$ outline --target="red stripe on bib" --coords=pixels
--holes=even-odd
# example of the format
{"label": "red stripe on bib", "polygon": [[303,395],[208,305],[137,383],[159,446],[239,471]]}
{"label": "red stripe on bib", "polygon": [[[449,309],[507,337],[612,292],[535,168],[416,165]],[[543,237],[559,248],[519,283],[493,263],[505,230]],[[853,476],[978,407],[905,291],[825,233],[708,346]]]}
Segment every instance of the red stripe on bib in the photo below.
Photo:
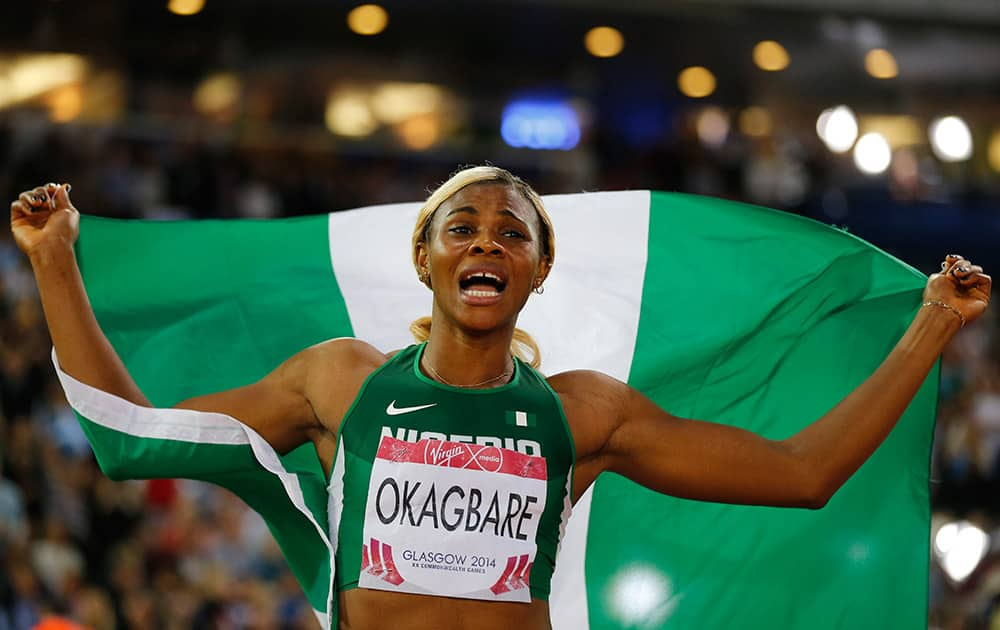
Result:
{"label": "red stripe on bib", "polygon": [[408,442],[383,435],[376,458],[394,462],[412,463],[506,474],[532,479],[547,480],[546,460],[542,457],[536,457],[499,447],[431,439],[422,439],[416,442]]}

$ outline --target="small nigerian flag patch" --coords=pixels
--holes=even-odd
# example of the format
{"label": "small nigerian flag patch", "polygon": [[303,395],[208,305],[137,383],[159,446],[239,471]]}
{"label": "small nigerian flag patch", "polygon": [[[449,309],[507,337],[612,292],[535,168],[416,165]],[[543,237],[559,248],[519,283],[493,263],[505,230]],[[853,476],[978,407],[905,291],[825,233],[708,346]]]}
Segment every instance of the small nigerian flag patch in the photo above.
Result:
{"label": "small nigerian flag patch", "polygon": [[536,418],[535,414],[530,414],[524,411],[506,411],[506,424],[522,427],[536,427]]}

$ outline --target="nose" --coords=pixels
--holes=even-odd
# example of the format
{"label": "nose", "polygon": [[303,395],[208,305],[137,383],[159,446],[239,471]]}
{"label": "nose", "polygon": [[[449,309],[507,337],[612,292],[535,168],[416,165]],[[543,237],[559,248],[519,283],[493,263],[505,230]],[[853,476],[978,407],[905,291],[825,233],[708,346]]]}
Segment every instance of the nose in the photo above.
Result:
{"label": "nose", "polygon": [[505,252],[503,247],[495,237],[488,230],[482,230],[474,240],[471,247],[471,253],[481,255],[503,256]]}

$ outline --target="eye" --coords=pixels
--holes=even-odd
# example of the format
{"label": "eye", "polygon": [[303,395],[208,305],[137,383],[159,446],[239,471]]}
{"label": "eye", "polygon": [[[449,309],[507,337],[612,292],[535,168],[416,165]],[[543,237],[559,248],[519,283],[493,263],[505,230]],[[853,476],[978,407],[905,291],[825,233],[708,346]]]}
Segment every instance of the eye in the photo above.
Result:
{"label": "eye", "polygon": [[524,234],[517,230],[512,229],[504,231],[504,235],[513,238],[520,239],[524,239],[526,238]]}
{"label": "eye", "polygon": [[463,225],[456,225],[448,229],[449,233],[464,234],[471,234],[472,230],[469,226]]}

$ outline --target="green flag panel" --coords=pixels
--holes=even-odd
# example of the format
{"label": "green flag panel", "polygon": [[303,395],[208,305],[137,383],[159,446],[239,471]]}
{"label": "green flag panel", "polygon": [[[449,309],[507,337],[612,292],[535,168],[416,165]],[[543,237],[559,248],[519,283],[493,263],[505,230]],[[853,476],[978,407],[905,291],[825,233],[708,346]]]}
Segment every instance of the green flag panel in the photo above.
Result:
{"label": "green flag panel", "polygon": [[167,405],[188,397],[243,385],[257,380],[297,351],[331,337],[352,335],[351,325],[331,267],[327,215],[276,221],[116,221],[85,216],[82,220],[78,257],[94,310],[100,323],[141,388],[156,405]]}
{"label": "green flag panel", "polygon": [[[332,337],[352,335],[351,325],[330,264],[327,215],[279,221],[119,221],[83,216],[77,256],[97,319],[143,392],[155,405],[168,406],[185,398],[251,383],[303,348]],[[233,491],[264,517],[315,609],[325,610],[330,567],[327,551],[304,516],[289,507],[279,480],[260,469],[249,447],[132,438],[80,419],[98,454],[115,451],[105,459],[127,466],[128,477],[174,476],[211,481]],[[305,445],[280,458],[285,469],[296,474],[307,503],[318,523],[327,528],[325,479],[312,445]],[[228,471],[234,457],[246,459],[245,474],[212,472],[212,460]],[[121,457],[127,450],[137,456]]]}
{"label": "green flag panel", "polygon": [[[654,193],[650,215],[649,255],[630,383],[675,415],[738,425],[773,439],[785,439],[830,409],[873,371],[893,347],[918,307],[925,277],[859,239],[812,221],[765,209],[676,194]],[[936,369],[887,441],[822,511],[698,503],[659,495],[612,474],[603,476],[595,489],[588,535],[586,566],[591,628],[808,629],[845,628],[914,629],[926,626],[929,518],[928,473],[937,380]]]}

